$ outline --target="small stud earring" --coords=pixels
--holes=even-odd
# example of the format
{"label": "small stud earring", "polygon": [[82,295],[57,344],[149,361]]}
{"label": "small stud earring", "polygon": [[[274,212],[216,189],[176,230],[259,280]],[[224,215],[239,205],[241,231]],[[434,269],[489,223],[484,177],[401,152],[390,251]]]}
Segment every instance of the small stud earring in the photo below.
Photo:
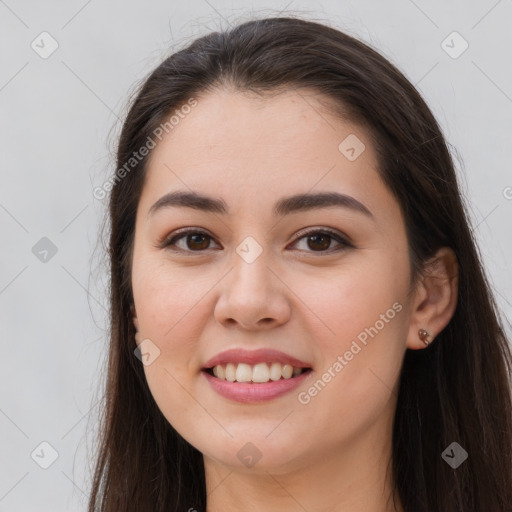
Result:
{"label": "small stud earring", "polygon": [[426,330],[422,329],[419,329],[418,334],[420,338],[427,346],[429,345],[430,341],[426,340],[429,335],[429,334]]}

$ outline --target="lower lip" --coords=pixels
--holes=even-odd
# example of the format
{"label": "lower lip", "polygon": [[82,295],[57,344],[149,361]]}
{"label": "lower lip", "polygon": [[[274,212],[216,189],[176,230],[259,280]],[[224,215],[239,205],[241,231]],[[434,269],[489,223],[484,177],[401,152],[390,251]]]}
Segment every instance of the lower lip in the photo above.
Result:
{"label": "lower lip", "polygon": [[312,370],[305,371],[298,376],[288,379],[283,379],[276,381],[270,381],[266,383],[248,383],[230,382],[226,380],[222,380],[214,376],[203,370],[202,373],[206,378],[213,389],[219,394],[224,397],[238,402],[247,403],[254,403],[267,401],[276,398],[292,391],[305,381],[312,372]]}

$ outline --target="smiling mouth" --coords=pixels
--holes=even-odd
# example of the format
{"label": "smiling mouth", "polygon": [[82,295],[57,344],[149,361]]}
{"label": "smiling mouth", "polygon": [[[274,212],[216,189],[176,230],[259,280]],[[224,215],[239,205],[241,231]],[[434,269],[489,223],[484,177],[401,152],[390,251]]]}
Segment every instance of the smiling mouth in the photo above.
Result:
{"label": "smiling mouth", "polygon": [[289,380],[297,377],[305,373],[311,372],[312,368],[293,367],[292,365],[275,362],[268,363],[264,362],[253,365],[244,363],[230,363],[219,365],[202,370],[210,375],[224,381],[231,382],[260,384],[282,380]]}

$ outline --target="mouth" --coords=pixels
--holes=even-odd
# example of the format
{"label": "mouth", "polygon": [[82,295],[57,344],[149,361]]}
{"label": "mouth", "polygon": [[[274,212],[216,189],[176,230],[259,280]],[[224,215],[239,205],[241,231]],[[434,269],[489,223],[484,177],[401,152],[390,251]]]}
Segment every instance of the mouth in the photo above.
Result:
{"label": "mouth", "polygon": [[289,364],[283,364],[279,362],[261,362],[256,364],[236,363],[218,364],[208,368],[204,368],[203,371],[213,377],[222,381],[255,384],[262,384],[284,380],[290,380],[312,371],[312,367],[300,367]]}
{"label": "mouth", "polygon": [[312,364],[278,350],[262,348],[254,350],[235,348],[218,354],[204,363],[201,373],[214,392],[231,401],[242,403],[260,403],[269,401],[289,394],[310,379],[313,369]]}
{"label": "mouth", "polygon": [[290,365],[273,362],[273,363],[262,362],[251,365],[244,363],[233,363],[221,364],[211,367],[205,368],[201,371],[212,390],[225,399],[244,404],[252,404],[265,403],[290,394],[299,387],[306,384],[313,372],[312,367],[294,367]]}

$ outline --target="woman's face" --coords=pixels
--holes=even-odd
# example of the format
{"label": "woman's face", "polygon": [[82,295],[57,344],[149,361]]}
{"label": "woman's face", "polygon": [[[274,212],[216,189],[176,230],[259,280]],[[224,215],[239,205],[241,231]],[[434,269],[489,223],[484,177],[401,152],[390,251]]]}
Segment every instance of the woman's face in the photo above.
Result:
{"label": "woman's face", "polygon": [[[265,100],[223,90],[203,96],[153,150],[137,212],[132,273],[134,303],[146,378],[157,405],[173,427],[211,462],[237,467],[283,472],[364,447],[374,452],[390,441],[400,367],[411,330],[408,292],[410,283],[408,251],[404,223],[398,204],[378,176],[376,155],[363,128],[331,116],[310,93],[288,92]],[[152,209],[163,196],[178,192],[206,196],[207,200],[162,201]],[[340,194],[323,205],[313,197],[319,194]],[[210,375],[206,371],[220,354],[222,367]],[[301,365],[310,369],[288,380],[289,372]]]}

